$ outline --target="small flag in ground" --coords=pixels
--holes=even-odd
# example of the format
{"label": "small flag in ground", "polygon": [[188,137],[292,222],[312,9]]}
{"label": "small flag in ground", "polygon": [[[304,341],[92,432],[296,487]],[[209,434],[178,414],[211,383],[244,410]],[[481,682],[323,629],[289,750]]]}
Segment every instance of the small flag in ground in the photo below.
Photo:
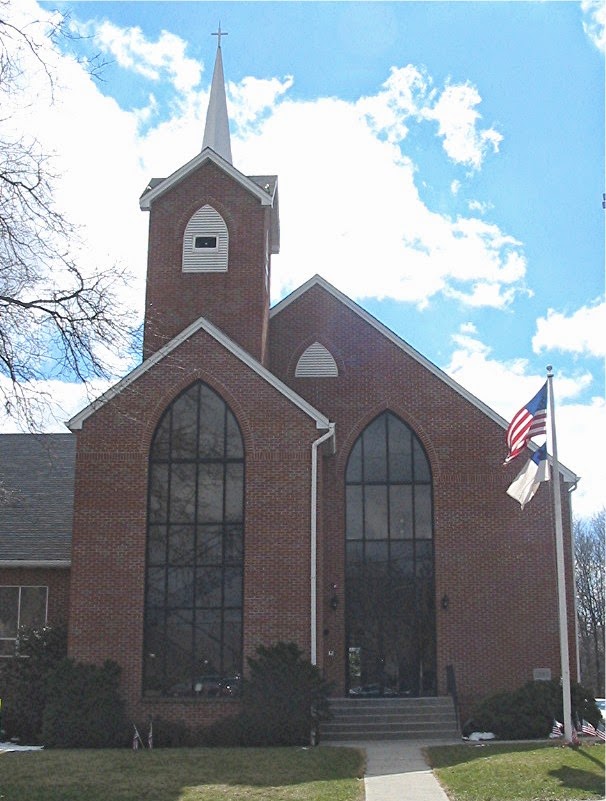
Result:
{"label": "small flag in ground", "polygon": [[583,719],[582,724],[582,734],[589,736],[596,736],[596,730],[594,726],[589,722]]}
{"label": "small flag in ground", "polygon": [[143,742],[137,728],[135,724],[133,723],[134,732],[132,746],[133,750],[138,750],[139,747],[143,747]]}
{"label": "small flag in ground", "polygon": [[554,719],[550,735],[551,738],[558,738],[563,736],[563,724]]}
{"label": "small flag in ground", "polygon": [[571,742],[574,746],[579,744],[579,739],[577,729],[574,723],[574,721],[572,721],[571,732]]}
{"label": "small flag in ground", "polygon": [[508,463],[522,453],[532,437],[546,433],[547,403],[547,381],[536,395],[521,409],[513,416],[506,433],[506,441],[509,451],[504,463]]}
{"label": "small flag in ground", "polygon": [[606,732],[604,728],[604,724],[601,724],[596,730],[596,736],[602,740],[606,740]]}
{"label": "small flag in ground", "polygon": [[148,736],[148,747],[149,749],[153,749],[153,730],[152,719],[150,719],[149,729]]}
{"label": "small flag in ground", "polygon": [[533,498],[539,487],[541,482],[548,481],[550,477],[547,456],[546,445],[545,444],[538,448],[531,458],[506,491],[509,495],[520,503],[521,509]]}

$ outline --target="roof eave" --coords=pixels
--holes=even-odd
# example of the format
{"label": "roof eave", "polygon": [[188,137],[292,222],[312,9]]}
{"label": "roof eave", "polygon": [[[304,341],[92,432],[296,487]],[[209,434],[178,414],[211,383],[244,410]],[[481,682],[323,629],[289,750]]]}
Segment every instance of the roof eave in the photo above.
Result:
{"label": "roof eave", "polygon": [[[286,297],[277,303],[270,311],[270,318],[275,316],[315,285],[319,285],[341,302],[394,344],[422,365],[442,381],[504,429],[508,428],[508,422],[490,407],[470,392],[420,353],[372,315],[322,277],[316,274]],[[580,479],[574,472],[560,463],[560,473],[566,483],[576,484]],[[537,449],[533,442],[529,444],[532,450]]]}
{"label": "roof eave", "polygon": [[200,317],[131,372],[115,385],[69,420],[65,425],[72,431],[80,430],[84,422],[96,411],[119,394],[140,377],[198,331],[202,329],[268,383],[315,421],[317,429],[328,429],[330,423],[329,419],[263,366],[246,351],[206,319]]}
{"label": "roof eave", "polygon": [[170,189],[207,161],[211,161],[235,180],[258,199],[264,206],[272,206],[275,193],[270,194],[256,184],[211,148],[207,146],[191,160],[154,186],[147,189],[141,196],[139,202],[141,210],[149,211],[153,202],[160,196]]}

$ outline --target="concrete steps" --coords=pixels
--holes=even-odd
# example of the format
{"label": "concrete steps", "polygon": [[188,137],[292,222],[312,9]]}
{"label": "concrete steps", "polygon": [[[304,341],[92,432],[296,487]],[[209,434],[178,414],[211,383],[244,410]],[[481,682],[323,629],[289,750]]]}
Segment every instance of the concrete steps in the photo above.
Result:
{"label": "concrete steps", "polygon": [[331,699],[330,704],[332,719],[323,723],[321,729],[321,741],[362,740],[434,739],[457,738],[459,734],[452,697],[446,697],[416,698],[353,698]]}

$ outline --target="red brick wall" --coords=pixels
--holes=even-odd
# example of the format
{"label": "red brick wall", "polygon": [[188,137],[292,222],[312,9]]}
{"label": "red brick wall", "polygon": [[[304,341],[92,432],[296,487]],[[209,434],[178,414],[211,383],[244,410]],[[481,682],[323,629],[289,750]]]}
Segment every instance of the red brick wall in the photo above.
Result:
{"label": "red brick wall", "polygon": [[[453,664],[464,708],[481,696],[531,680],[534,667],[550,667],[555,678],[560,675],[553,511],[547,484],[524,511],[504,493],[525,460],[503,469],[502,464],[505,454],[503,429],[324,290],[316,286],[275,315],[270,322],[270,366],[272,371],[336,423],[337,455],[324,463],[324,491],[321,596],[328,635],[322,638],[322,660],[328,676],[342,689],[345,677],[344,592],[344,472],[351,447],[366,425],[378,414],[389,408],[413,429],[425,448],[433,473],[438,676],[440,694],[445,692],[445,667]],[[303,350],[317,339],[334,355],[340,370],[339,378],[307,379],[294,377],[296,363]],[[572,675],[576,677],[571,562],[568,558],[569,624]],[[336,615],[329,609],[329,582],[338,582],[341,605]],[[570,519],[567,492],[563,492],[566,555],[570,556]],[[448,594],[450,608],[442,610],[438,600]]]}
{"label": "red brick wall", "polygon": [[244,655],[252,655],[260,643],[270,644],[279,640],[295,640],[308,654],[310,646],[309,602],[310,562],[309,556],[311,443],[320,435],[313,420],[201,330],[88,419],[78,434],[69,648],[71,656],[83,661],[99,663],[108,658],[117,661],[123,668],[123,688],[132,716],[144,720],[151,714],[182,719],[194,727],[233,707],[229,701],[206,703],[141,700],[141,687],[148,455],[153,432],[166,406],[196,378],[206,382],[227,401],[241,427],[245,445],[245,508]]}
{"label": "red brick wall", "polygon": [[21,567],[17,568],[0,568],[0,586],[48,586],[48,610],[47,621],[48,625],[55,625],[67,623],[68,613],[70,578],[70,570],[66,568],[34,568]]}
{"label": "red brick wall", "polygon": [[[269,299],[265,284],[265,246],[269,220],[269,209],[213,163],[207,162],[155,201],[150,211],[148,273],[144,343],[145,359],[201,316],[205,317],[263,363],[265,359],[266,332]],[[183,273],[181,267],[184,230],[192,215],[206,203],[214,207],[225,220],[229,233],[229,256],[227,273]]]}

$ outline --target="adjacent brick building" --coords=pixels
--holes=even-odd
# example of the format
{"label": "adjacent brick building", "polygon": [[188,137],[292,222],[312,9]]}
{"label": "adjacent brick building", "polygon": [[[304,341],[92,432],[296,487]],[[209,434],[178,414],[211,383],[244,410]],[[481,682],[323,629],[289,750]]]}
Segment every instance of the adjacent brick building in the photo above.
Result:
{"label": "adjacent brick building", "polygon": [[[166,179],[153,179],[139,201],[150,216],[148,271],[143,364],[69,422],[76,443],[69,609],[69,652],[80,660],[100,663],[109,658],[121,664],[124,694],[133,717],[160,716],[199,725],[231,711],[247,659],[259,645],[292,640],[319,666],[340,696],[359,685],[374,685],[381,694],[445,695],[447,666],[454,667],[463,708],[488,693],[520,685],[541,670],[560,675],[553,509],[547,484],[524,511],[504,493],[519,467],[502,468],[505,421],[347,297],[317,275],[270,310],[271,255],[279,250],[278,186],[276,176],[245,176],[232,165],[226,126],[212,124],[225,113],[219,48],[205,143],[200,154]],[[10,571],[1,562],[0,584],[44,581]],[[571,555],[569,494],[561,493],[567,553]],[[574,632],[571,563],[568,559],[569,631]],[[565,488],[576,476],[562,467],[559,478]],[[576,647],[571,635],[573,676]]]}

